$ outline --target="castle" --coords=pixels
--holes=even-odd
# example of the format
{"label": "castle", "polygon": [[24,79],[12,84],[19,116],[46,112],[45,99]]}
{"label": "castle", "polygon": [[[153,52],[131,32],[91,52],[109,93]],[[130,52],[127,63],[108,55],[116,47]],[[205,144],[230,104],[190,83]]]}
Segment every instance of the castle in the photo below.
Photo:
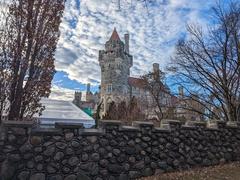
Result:
{"label": "castle", "polygon": [[74,98],[73,103],[76,105],[88,114],[92,116],[94,114],[94,110],[99,100],[99,93],[92,93],[90,89],[91,86],[89,82],[87,85],[87,89],[85,93],[76,91],[74,95]]}
{"label": "castle", "polygon": [[[102,114],[105,114],[107,111],[111,102],[119,103],[122,101],[129,102],[130,98],[134,97],[138,99],[138,102],[144,101],[143,104],[147,101],[151,101],[151,97],[149,93],[145,87],[142,79],[133,77],[130,77],[130,69],[133,64],[133,57],[129,51],[129,34],[124,34],[124,42],[122,42],[115,28],[114,28],[113,32],[109,40],[105,44],[105,50],[99,50],[99,62],[101,69],[101,90],[100,94],[101,100],[103,104],[102,109]],[[172,97],[165,93],[161,93],[163,98],[168,104]],[[155,63],[153,65],[153,71],[159,71],[159,64]],[[143,111],[147,110],[141,106]]]}
{"label": "castle", "polygon": [[[148,119],[156,118],[156,107],[150,105],[154,103],[153,98],[150,93],[147,89],[142,79],[133,77],[130,76],[130,69],[133,65],[133,57],[129,51],[129,34],[124,34],[124,43],[120,38],[115,27],[110,38],[105,44],[105,50],[100,50],[98,59],[101,70],[101,79],[100,92],[93,94],[90,90],[90,84],[87,85],[86,99],[84,102],[82,99],[82,92],[75,92],[75,97],[73,102],[82,109],[87,109],[96,110],[96,106],[101,103],[101,116],[104,116],[107,112],[112,101],[118,104],[124,100],[127,104],[133,96],[137,99],[137,100],[142,112],[145,114]],[[194,116],[195,120],[197,115],[193,115],[191,112],[187,112],[184,110],[179,111],[179,105],[184,106],[193,102],[190,102],[183,101],[175,96],[171,95],[170,90],[167,85],[161,84],[170,92],[161,92],[160,99],[162,105],[166,107],[178,107],[177,112],[182,115],[186,116],[188,118]],[[160,72],[158,63],[154,63],[153,66],[152,72],[156,74]],[[167,108],[163,108],[163,111],[167,111]],[[183,93],[181,89],[180,94]],[[180,105],[183,103],[184,102],[184,105]]]}

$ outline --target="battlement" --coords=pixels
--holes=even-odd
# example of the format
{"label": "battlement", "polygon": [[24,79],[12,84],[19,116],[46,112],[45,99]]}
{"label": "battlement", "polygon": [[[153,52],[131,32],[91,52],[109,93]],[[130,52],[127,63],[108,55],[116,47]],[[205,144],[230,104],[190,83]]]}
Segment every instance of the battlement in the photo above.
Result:
{"label": "battlement", "polygon": [[[160,129],[164,131],[175,131],[177,127],[177,129],[189,129],[189,130],[201,128],[201,130],[213,130],[218,131],[224,129],[239,129],[240,131],[240,123],[236,122],[232,122],[216,121],[209,123],[210,122],[196,121],[188,121],[185,123],[180,122],[182,121],[174,120],[164,120],[164,124],[163,127],[155,127],[153,123],[152,122],[138,121],[134,121],[131,126],[127,126],[123,125],[122,121],[116,120],[101,120],[99,124],[100,124],[100,127],[95,131],[99,130],[102,132],[103,129],[109,129],[114,128],[114,129],[130,131],[134,129],[135,130],[140,131],[141,129],[145,129],[146,127],[150,130],[154,132],[159,130]],[[3,121],[2,126],[4,128],[21,128],[28,129],[30,133],[31,131],[35,132],[53,132],[53,129],[58,130],[57,132],[61,131],[65,129],[84,129],[83,125],[78,123],[57,123],[55,124],[55,128],[51,128],[45,129],[42,131],[41,128],[37,128],[35,123],[31,121]],[[94,130],[92,129],[85,129],[85,132],[90,131]]]}
{"label": "battlement", "polygon": [[[177,170],[189,169],[193,167],[208,166],[233,161],[240,160],[240,127],[239,123],[228,123],[220,121],[216,121],[211,123],[201,122],[188,122],[184,124],[179,121],[173,120],[164,120],[164,127],[156,127],[150,122],[133,122],[132,126],[124,126],[121,121],[104,120],[99,122],[100,127],[96,129],[84,129],[81,124],[63,123],[59,123],[55,124],[55,128],[49,129],[38,128],[36,123],[25,121],[4,121],[0,128],[0,177],[6,177],[9,179],[16,179],[25,175],[26,179],[33,179],[39,176],[46,179],[55,178],[62,179],[67,178],[92,179],[122,179],[127,180]],[[5,169],[11,169],[11,171],[5,171]]]}

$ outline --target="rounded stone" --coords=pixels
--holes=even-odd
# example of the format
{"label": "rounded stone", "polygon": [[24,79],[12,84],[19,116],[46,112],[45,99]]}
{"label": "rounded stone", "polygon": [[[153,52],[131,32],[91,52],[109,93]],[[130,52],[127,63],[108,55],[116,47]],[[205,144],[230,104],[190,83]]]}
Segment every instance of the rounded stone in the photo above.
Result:
{"label": "rounded stone", "polygon": [[34,151],[38,153],[41,152],[42,152],[42,147],[37,147],[33,149],[35,150]]}
{"label": "rounded stone", "polygon": [[153,153],[157,155],[158,153],[159,155],[159,150],[156,148],[155,147],[152,151]]}
{"label": "rounded stone", "polygon": [[146,156],[144,159],[145,163],[148,164],[152,161],[151,160],[149,156]]}
{"label": "rounded stone", "polygon": [[44,151],[44,155],[48,156],[52,156],[55,151],[55,147],[54,146],[51,146],[47,147],[48,148]]}
{"label": "rounded stone", "polygon": [[91,155],[91,159],[94,161],[98,161],[100,158],[99,154],[98,153],[94,153]]}
{"label": "rounded stone", "polygon": [[88,136],[87,139],[89,142],[93,144],[94,143],[97,141],[97,136]]}
{"label": "rounded stone", "polygon": [[20,172],[18,176],[17,176],[19,180],[28,180],[29,178],[30,172],[28,171],[22,171],[21,174]]}
{"label": "rounded stone", "polygon": [[98,150],[100,146],[99,144],[94,144],[93,149],[95,150],[93,151],[98,151]]}
{"label": "rounded stone", "polygon": [[55,173],[56,171],[57,170],[53,167],[49,165],[47,167],[47,172],[51,174]]}
{"label": "rounded stone", "polygon": [[39,155],[34,158],[36,162],[39,162],[43,160],[43,156]]}
{"label": "rounded stone", "polygon": [[110,143],[111,146],[117,146],[118,144],[118,142],[114,140],[111,140]]}
{"label": "rounded stone", "polygon": [[21,158],[19,154],[10,154],[9,156],[9,160],[15,162],[19,161]]}
{"label": "rounded stone", "polygon": [[135,142],[132,140],[128,142],[128,145],[133,147],[134,145],[135,147]]}
{"label": "rounded stone", "polygon": [[137,162],[134,166],[134,168],[139,169],[137,170],[143,169],[145,165],[144,162],[145,161],[141,161]]}
{"label": "rounded stone", "polygon": [[43,169],[43,164],[38,164],[36,167],[36,168],[38,171],[42,171]]}
{"label": "rounded stone", "polygon": [[64,153],[62,152],[57,152],[54,157],[54,160],[58,161],[62,159],[64,157]]}
{"label": "rounded stone", "polygon": [[82,161],[84,161],[84,162],[88,160],[88,154],[87,153],[83,153],[82,156]]}
{"label": "rounded stone", "polygon": [[140,143],[141,141],[141,139],[140,138],[136,138],[135,141],[136,143]]}
{"label": "rounded stone", "polygon": [[100,147],[98,151],[101,156],[102,154],[102,156],[106,154],[106,150],[105,149],[101,147],[101,149]]}
{"label": "rounded stone", "polygon": [[129,155],[135,154],[135,148],[133,147],[126,147],[125,150],[125,152]]}
{"label": "rounded stone", "polygon": [[35,146],[41,144],[42,140],[42,138],[38,136],[32,136],[30,140],[30,143]]}
{"label": "rounded stone", "polygon": [[51,180],[63,180],[63,177],[60,175],[55,175],[53,176],[52,176],[48,179]]}
{"label": "rounded stone", "polygon": [[168,166],[166,162],[164,161],[159,161],[158,164],[159,168],[165,170],[169,167]]}
{"label": "rounded stone", "polygon": [[72,132],[68,132],[70,133],[66,133],[65,136],[65,140],[67,141],[71,141],[73,139],[74,135]]}
{"label": "rounded stone", "polygon": [[63,179],[66,180],[76,180],[77,178],[77,176],[75,175],[68,175],[68,176]]}
{"label": "rounded stone", "polygon": [[96,180],[104,180],[100,177],[97,177]]}
{"label": "rounded stone", "polygon": [[117,158],[117,159],[120,163],[124,162],[127,158],[125,154],[120,154]]}
{"label": "rounded stone", "polygon": [[113,153],[116,157],[117,156],[119,155],[121,151],[118,149],[113,149]]}
{"label": "rounded stone", "polygon": [[127,174],[120,174],[119,179],[120,180],[125,180],[129,179]]}
{"label": "rounded stone", "polygon": [[145,137],[142,137],[142,140],[146,142],[152,141],[151,140],[151,138],[147,136],[143,136]]}
{"label": "rounded stone", "polygon": [[69,168],[65,166],[64,168],[63,166],[63,172],[65,173],[69,173],[70,172],[70,168]]}
{"label": "rounded stone", "polygon": [[66,149],[66,154],[68,155],[72,155],[74,153],[73,149],[69,148]]}
{"label": "rounded stone", "polygon": [[131,166],[127,163],[124,164],[124,169],[125,171],[129,171],[130,167]]}
{"label": "rounded stone", "polygon": [[151,176],[153,174],[153,170],[152,172],[151,168],[146,168],[145,170],[144,168],[143,175],[146,176]]}
{"label": "rounded stone", "polygon": [[100,139],[100,143],[103,147],[104,146],[108,145],[108,140],[106,139]]}
{"label": "rounded stone", "polygon": [[151,168],[156,169],[157,167],[157,163],[153,162],[151,162],[151,166],[150,164]]}
{"label": "rounded stone", "polygon": [[106,150],[108,151],[112,151],[112,147],[110,146],[106,146]]}
{"label": "rounded stone", "polygon": [[85,172],[80,171],[77,175],[77,179],[80,180],[90,180],[92,179],[85,174],[83,173]]}
{"label": "rounded stone", "polygon": [[9,135],[8,136],[8,141],[12,143],[16,140],[16,136],[12,134],[11,134]]}
{"label": "rounded stone", "polygon": [[135,157],[134,156],[130,156],[132,157],[128,157],[130,158],[128,159],[130,163],[135,163],[136,161]]}
{"label": "rounded stone", "polygon": [[33,174],[30,178],[30,180],[45,180],[45,174],[43,173],[35,173],[37,174]]}
{"label": "rounded stone", "polygon": [[70,166],[74,166],[78,164],[79,163],[79,159],[76,157],[71,157],[68,161],[68,162]]}
{"label": "rounded stone", "polygon": [[99,160],[101,161],[99,162],[102,167],[107,167],[109,163],[108,164],[108,160],[105,159],[101,159],[103,160]]}
{"label": "rounded stone", "polygon": [[34,166],[34,162],[32,161],[28,161],[27,163],[27,167],[30,169],[32,169]]}
{"label": "rounded stone", "polygon": [[110,172],[118,174],[124,171],[124,167],[116,164],[109,164],[108,167],[108,169]]}
{"label": "rounded stone", "polygon": [[57,142],[56,145],[56,147],[63,150],[64,149],[67,147],[67,144],[62,142]]}
{"label": "rounded stone", "polygon": [[140,172],[136,171],[129,171],[129,176],[131,179],[135,179],[141,177],[142,174]]}
{"label": "rounded stone", "polygon": [[21,153],[25,153],[31,151],[31,147],[33,147],[29,144],[25,144],[21,146],[19,150],[20,150]]}
{"label": "rounded stone", "polygon": [[80,145],[80,143],[76,141],[72,141],[71,145],[73,146],[71,147],[78,148]]}

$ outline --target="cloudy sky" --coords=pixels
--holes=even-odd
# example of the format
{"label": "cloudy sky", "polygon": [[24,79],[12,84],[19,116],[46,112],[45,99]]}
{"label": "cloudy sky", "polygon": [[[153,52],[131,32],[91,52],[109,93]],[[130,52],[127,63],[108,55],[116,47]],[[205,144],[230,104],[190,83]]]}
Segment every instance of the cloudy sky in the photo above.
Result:
{"label": "cloudy sky", "polygon": [[201,0],[152,0],[147,6],[143,3],[136,0],[121,0],[121,8],[119,11],[117,0],[67,0],[63,21],[61,25],[61,36],[58,45],[55,64],[57,71],[53,81],[51,98],[60,99],[72,100],[74,91],[86,91],[86,83],[90,82],[92,85],[92,90],[97,92],[100,81],[100,68],[98,62],[98,51],[104,48],[104,44],[110,37],[115,26],[122,40],[124,33],[130,33],[130,52],[133,56],[133,66],[131,69],[131,76],[138,76],[151,70],[152,63],[156,62],[160,64],[162,70],[169,62],[174,53],[174,45],[179,38],[186,38],[186,23],[197,23],[203,26],[210,26],[208,21],[212,6],[216,4],[217,0],[199,1]]}

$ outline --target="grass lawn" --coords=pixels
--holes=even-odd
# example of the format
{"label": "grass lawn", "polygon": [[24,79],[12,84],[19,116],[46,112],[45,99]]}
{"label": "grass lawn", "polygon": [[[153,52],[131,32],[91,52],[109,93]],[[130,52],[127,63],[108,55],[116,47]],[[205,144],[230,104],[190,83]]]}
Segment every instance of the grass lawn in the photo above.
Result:
{"label": "grass lawn", "polygon": [[149,177],[138,179],[141,180],[240,180],[240,162],[236,162],[228,164],[227,164],[209,167],[204,168],[200,168],[191,170],[178,172],[168,173],[163,174]]}

